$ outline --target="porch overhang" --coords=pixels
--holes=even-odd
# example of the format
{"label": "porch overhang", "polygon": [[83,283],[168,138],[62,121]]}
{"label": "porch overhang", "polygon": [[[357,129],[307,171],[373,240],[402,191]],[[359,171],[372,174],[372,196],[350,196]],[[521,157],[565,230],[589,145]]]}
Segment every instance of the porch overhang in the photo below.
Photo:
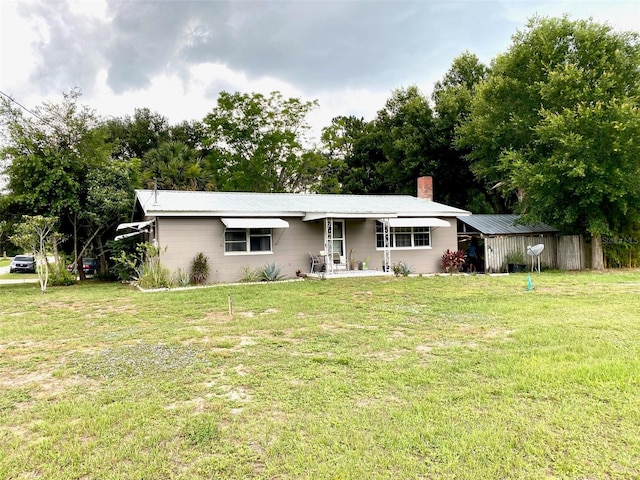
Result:
{"label": "porch overhang", "polygon": [[397,213],[373,212],[356,213],[334,212],[315,212],[311,213],[306,213],[302,220],[306,221],[323,220],[328,218],[343,219],[352,219],[383,218],[397,217]]}
{"label": "porch overhang", "polygon": [[148,226],[152,224],[155,220],[147,220],[149,221],[132,222],[119,224],[116,229],[117,231],[122,230],[128,228],[137,230],[141,230]]}
{"label": "porch overhang", "polygon": [[283,219],[277,218],[256,218],[240,217],[238,218],[220,218],[221,222],[228,228],[256,228],[254,229],[265,228],[278,229],[289,228],[289,223]]}
{"label": "porch overhang", "polygon": [[388,218],[389,226],[393,228],[400,227],[451,227],[451,222],[439,218],[431,217],[397,217],[395,218]]}
{"label": "porch overhang", "polygon": [[155,222],[155,218],[151,220],[142,221],[136,222],[131,222],[119,224],[116,228],[117,231],[128,229],[134,231],[127,233],[118,235],[113,239],[116,241],[121,240],[142,234],[149,233],[149,228],[147,228]]}

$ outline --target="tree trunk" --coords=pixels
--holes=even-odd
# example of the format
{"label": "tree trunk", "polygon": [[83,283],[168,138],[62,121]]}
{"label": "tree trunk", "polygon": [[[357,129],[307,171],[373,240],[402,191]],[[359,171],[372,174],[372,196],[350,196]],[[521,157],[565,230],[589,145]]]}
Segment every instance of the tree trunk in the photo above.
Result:
{"label": "tree trunk", "polygon": [[602,236],[599,234],[594,234],[591,238],[592,268],[594,270],[604,270],[604,258],[602,242]]}

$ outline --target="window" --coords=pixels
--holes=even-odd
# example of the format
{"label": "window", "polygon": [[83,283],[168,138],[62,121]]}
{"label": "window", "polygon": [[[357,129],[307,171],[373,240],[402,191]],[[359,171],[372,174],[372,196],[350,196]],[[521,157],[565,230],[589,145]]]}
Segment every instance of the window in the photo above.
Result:
{"label": "window", "polygon": [[[430,248],[430,227],[392,227],[390,230],[390,248],[402,249],[413,248]],[[384,247],[383,227],[380,222],[376,222],[376,245],[379,249]]]}
{"label": "window", "polygon": [[230,228],[225,230],[225,253],[239,253],[243,252],[247,253],[254,252],[271,252],[272,238],[271,229],[265,228],[235,229]]}

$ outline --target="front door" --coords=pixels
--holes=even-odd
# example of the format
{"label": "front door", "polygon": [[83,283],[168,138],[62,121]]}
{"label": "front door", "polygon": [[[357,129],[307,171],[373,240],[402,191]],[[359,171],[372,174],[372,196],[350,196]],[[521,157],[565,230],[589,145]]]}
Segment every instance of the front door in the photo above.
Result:
{"label": "front door", "polygon": [[345,254],[346,250],[345,239],[345,224],[344,220],[333,220],[333,250],[334,254],[339,253],[340,257],[340,262],[338,263],[345,265],[346,263],[346,258]]}

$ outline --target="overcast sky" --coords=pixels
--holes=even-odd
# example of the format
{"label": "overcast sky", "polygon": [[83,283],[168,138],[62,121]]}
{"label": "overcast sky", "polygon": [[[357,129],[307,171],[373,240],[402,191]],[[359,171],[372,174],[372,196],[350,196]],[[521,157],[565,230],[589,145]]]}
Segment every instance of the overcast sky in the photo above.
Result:
{"label": "overcast sky", "polygon": [[78,86],[83,92],[82,102],[95,108],[101,116],[130,116],[136,108],[146,107],[169,118],[171,123],[202,118],[214,107],[219,91],[268,93],[277,89],[285,95],[320,101],[320,108],[309,118],[316,127],[327,126],[335,115],[356,115],[371,120],[395,88],[416,85],[429,96],[434,82],[443,77],[455,57],[468,50],[486,63],[508,48],[512,36],[533,15],[556,16],[569,13],[571,19],[590,18],[618,29],[640,32],[640,0],[595,1],[455,0],[386,1],[362,0],[226,0],[176,1],[0,0],[0,89],[31,109],[47,98],[59,102],[62,92]]}

